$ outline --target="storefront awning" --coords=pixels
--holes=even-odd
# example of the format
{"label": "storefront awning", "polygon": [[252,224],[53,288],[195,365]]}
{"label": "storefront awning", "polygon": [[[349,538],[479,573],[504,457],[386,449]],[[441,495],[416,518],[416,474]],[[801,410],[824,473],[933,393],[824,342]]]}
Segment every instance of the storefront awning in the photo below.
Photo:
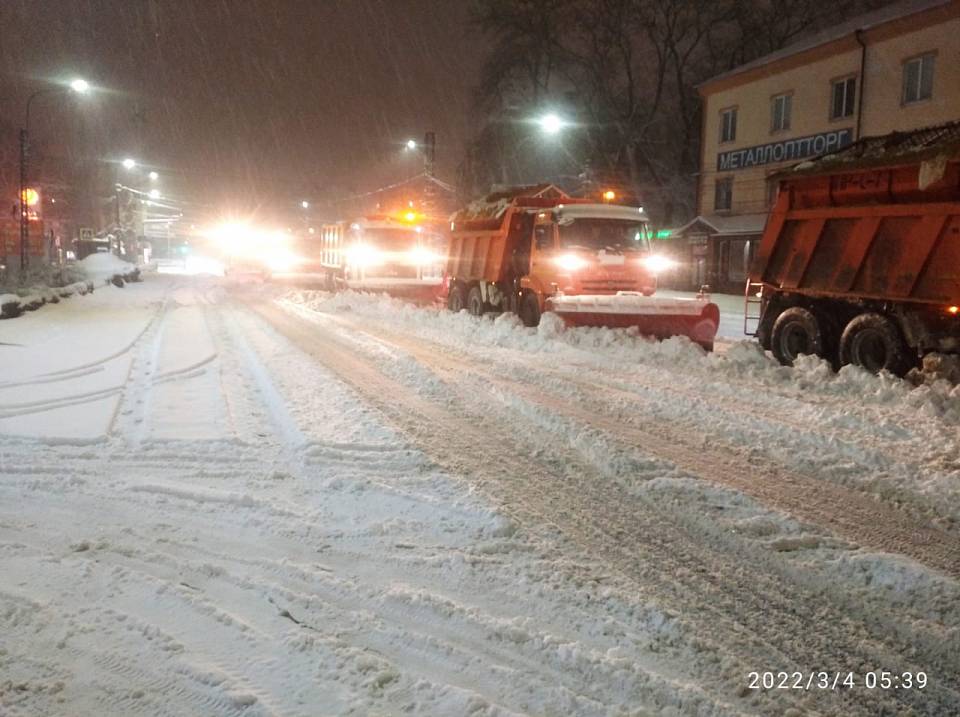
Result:
{"label": "storefront awning", "polygon": [[681,226],[671,230],[671,236],[675,236],[690,233],[705,233],[720,236],[754,235],[762,233],[767,219],[767,213],[724,216],[720,215],[700,215]]}

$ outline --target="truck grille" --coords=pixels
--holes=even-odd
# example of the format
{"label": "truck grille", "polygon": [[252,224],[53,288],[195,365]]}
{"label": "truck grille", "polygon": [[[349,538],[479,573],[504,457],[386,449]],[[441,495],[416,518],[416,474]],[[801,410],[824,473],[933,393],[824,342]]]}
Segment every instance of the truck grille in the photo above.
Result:
{"label": "truck grille", "polygon": [[582,291],[589,293],[615,293],[618,291],[638,291],[639,287],[636,282],[622,279],[610,279],[606,280],[586,280],[582,281],[581,286]]}

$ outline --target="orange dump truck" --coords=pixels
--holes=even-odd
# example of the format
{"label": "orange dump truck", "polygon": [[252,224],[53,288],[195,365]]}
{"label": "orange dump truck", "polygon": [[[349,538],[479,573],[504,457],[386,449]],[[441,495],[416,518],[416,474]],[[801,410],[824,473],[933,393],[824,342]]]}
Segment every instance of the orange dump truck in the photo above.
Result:
{"label": "orange dump truck", "polygon": [[574,199],[549,184],[514,188],[491,194],[458,212],[451,219],[451,234],[447,265],[447,306],[454,311],[465,309],[477,316],[494,311],[515,311],[527,326],[537,326],[543,312],[552,311],[572,325],[637,327],[641,333],[662,338],[682,334],[710,350],[719,324],[719,309],[704,296],[687,299],[655,297],[657,274],[673,262],[651,252],[647,217],[640,207],[598,203],[588,199]]}
{"label": "orange dump truck", "polygon": [[[855,364],[875,372],[883,369],[902,376],[928,352],[960,353],[960,121],[912,132],[865,138],[833,154],[799,164],[779,176],[779,190],[750,273],[746,291],[747,327],[782,363],[791,364],[799,354],[816,354],[836,365]],[[757,321],[755,332],[749,329],[751,320]]]}

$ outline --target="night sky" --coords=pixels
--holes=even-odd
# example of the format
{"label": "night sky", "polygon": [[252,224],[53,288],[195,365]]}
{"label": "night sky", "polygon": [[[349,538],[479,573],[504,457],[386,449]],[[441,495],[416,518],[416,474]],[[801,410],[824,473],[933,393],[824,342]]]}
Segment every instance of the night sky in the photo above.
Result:
{"label": "night sky", "polygon": [[469,0],[1,0],[0,5],[0,109],[4,127],[4,163],[9,165],[27,93],[52,80],[83,76],[98,88],[96,95],[85,99],[54,98],[38,101],[30,129],[47,154],[95,160],[134,155],[163,171],[173,192],[202,197],[205,202],[243,205],[322,198],[324,194],[366,191],[417,172],[418,158],[402,151],[402,141],[433,129],[438,135],[438,176],[452,181],[470,126],[470,95],[485,47],[468,24]]}

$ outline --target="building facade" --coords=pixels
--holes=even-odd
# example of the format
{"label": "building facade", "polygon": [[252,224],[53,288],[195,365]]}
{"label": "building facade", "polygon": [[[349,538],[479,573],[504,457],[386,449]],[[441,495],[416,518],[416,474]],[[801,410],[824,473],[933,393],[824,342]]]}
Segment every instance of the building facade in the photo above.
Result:
{"label": "building facade", "polygon": [[698,216],[673,233],[689,271],[688,284],[709,283],[715,291],[742,292],[749,266],[777,188],[769,177],[786,166],[839,149],[859,138],[908,130],[960,119],[960,0],[905,0],[852,20],[704,82],[699,88],[703,104],[701,167],[698,184]]}

